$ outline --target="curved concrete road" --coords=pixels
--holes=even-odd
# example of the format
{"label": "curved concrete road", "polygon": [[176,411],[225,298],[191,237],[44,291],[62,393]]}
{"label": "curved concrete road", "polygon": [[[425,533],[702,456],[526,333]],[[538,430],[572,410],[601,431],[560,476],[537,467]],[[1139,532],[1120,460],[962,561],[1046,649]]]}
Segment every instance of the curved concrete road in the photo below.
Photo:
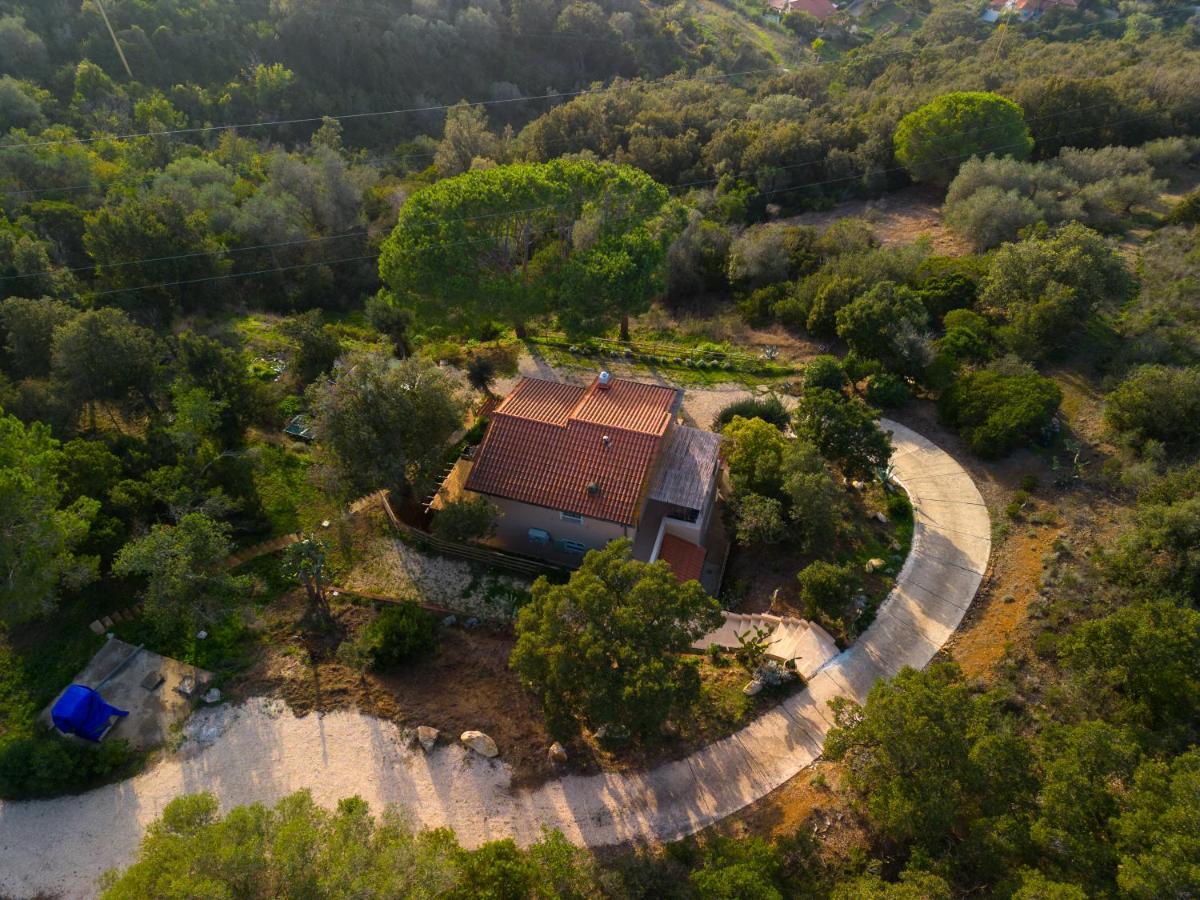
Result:
{"label": "curved concrete road", "polygon": [[39,894],[89,897],[102,870],[130,863],[144,828],[175,795],[210,790],[227,806],[273,799],[300,788],[310,788],[319,802],[331,805],[356,792],[378,810],[391,801],[404,805],[419,826],[452,826],[467,846],[510,835],[523,843],[536,840],[543,826],[556,827],[575,843],[598,846],[640,839],[669,840],[690,834],[734,812],[780,786],[817,758],[830,723],[827,701],[842,695],[862,701],[874,682],[907,666],[924,667],[958,625],[981,582],[990,554],[990,521],[984,502],[970,477],[952,457],[907,427],[884,420],[895,440],[894,474],[913,500],[916,522],[912,551],[874,623],[853,647],[837,656],[802,690],[737,733],[684,758],[640,775],[569,776],[525,793],[510,789],[510,770],[501,762],[488,762],[452,745],[426,756],[408,749],[395,725],[352,711],[297,718],[262,700],[197,713],[190,722],[188,748],[133,779],[79,796],[47,801],[0,804],[0,895],[23,897]]}

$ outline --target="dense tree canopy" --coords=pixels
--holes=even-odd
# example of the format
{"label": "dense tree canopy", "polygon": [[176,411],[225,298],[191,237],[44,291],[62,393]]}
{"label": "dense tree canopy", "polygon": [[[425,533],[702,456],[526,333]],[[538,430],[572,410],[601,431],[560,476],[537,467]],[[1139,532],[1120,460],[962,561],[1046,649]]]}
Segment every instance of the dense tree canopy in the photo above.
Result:
{"label": "dense tree canopy", "polygon": [[143,594],[147,614],[165,634],[169,634],[215,623],[248,600],[249,578],[228,573],[223,563],[233,550],[228,527],[199,512],[184,515],[176,525],[157,525],[146,535],[126,545],[114,561],[114,571],[123,576],[144,576],[147,587]]}
{"label": "dense tree canopy", "polygon": [[4,537],[0,544],[0,620],[12,623],[52,609],[62,589],[79,587],[95,577],[97,560],[76,554],[99,507],[98,501],[84,496],[65,503],[65,487],[59,477],[64,459],[58,442],[51,438],[47,427],[37,422],[27,427],[0,409],[0,532]]}
{"label": "dense tree canopy", "polygon": [[456,324],[493,319],[521,326],[534,318],[553,314],[569,332],[594,332],[644,310],[661,287],[666,248],[682,224],[663,187],[632,167],[577,161],[558,161],[544,164],[516,164],[474,171],[441,181],[410,198],[381,254],[381,277],[399,303],[413,308],[422,322]]}
{"label": "dense tree canopy", "polygon": [[975,156],[981,157],[991,153],[1025,160],[1034,146],[1021,109],[1016,103],[994,93],[982,92],[953,92],[942,96],[909,114],[899,121],[894,137],[896,157],[914,179],[948,185],[963,162]]}

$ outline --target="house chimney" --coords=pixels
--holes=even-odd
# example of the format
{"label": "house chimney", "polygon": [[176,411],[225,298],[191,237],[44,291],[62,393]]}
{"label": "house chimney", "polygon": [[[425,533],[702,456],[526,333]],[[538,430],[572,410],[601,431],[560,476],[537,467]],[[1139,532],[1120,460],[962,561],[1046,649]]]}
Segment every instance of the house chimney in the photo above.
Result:
{"label": "house chimney", "polygon": [[610,373],[606,371],[600,371],[597,381],[597,388],[603,390],[610,388],[611,377]]}

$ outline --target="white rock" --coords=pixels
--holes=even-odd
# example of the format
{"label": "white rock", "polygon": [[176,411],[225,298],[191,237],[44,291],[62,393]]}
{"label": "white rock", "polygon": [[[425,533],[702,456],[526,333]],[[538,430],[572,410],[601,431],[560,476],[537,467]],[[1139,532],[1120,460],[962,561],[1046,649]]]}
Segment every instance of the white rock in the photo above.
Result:
{"label": "white rock", "polygon": [[760,679],[756,677],[747,683],[743,689],[743,693],[748,696],[753,696],[758,694],[764,688],[764,682]]}
{"label": "white rock", "polygon": [[566,763],[568,758],[567,752],[560,742],[555,741],[548,749],[548,757],[551,763],[562,765]]}
{"label": "white rock", "polygon": [[221,699],[221,694],[220,690],[216,688],[213,688],[204,694],[203,699],[205,703],[211,704],[219,702]]}
{"label": "white rock", "polygon": [[433,749],[439,736],[439,730],[430,726],[418,726],[416,730],[416,737],[419,744],[426,753],[430,753]]}
{"label": "white rock", "polygon": [[499,752],[498,748],[493,739],[479,731],[470,730],[462,733],[460,739],[463,744],[480,755],[490,758],[497,756]]}
{"label": "white rock", "polygon": [[878,558],[871,558],[865,565],[865,570],[869,573],[873,573],[883,568],[886,564],[885,560]]}
{"label": "white rock", "polygon": [[882,524],[887,524],[889,520],[887,516],[881,511],[876,511],[873,516],[875,520]]}

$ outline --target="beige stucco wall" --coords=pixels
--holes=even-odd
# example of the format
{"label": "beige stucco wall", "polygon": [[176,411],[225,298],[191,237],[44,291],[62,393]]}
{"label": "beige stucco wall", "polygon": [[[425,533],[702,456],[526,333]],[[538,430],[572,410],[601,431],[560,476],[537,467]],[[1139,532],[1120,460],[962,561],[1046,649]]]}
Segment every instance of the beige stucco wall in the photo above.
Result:
{"label": "beige stucco wall", "polygon": [[[635,537],[635,528],[586,517],[578,524],[562,520],[558,511],[489,495],[489,499],[501,510],[496,533],[489,543],[502,549],[570,564],[579,564],[583,555],[561,552],[553,543],[562,539],[577,541],[589,549],[600,549],[619,537]],[[528,539],[529,528],[539,528],[549,533],[552,543],[548,546],[535,544]]]}

